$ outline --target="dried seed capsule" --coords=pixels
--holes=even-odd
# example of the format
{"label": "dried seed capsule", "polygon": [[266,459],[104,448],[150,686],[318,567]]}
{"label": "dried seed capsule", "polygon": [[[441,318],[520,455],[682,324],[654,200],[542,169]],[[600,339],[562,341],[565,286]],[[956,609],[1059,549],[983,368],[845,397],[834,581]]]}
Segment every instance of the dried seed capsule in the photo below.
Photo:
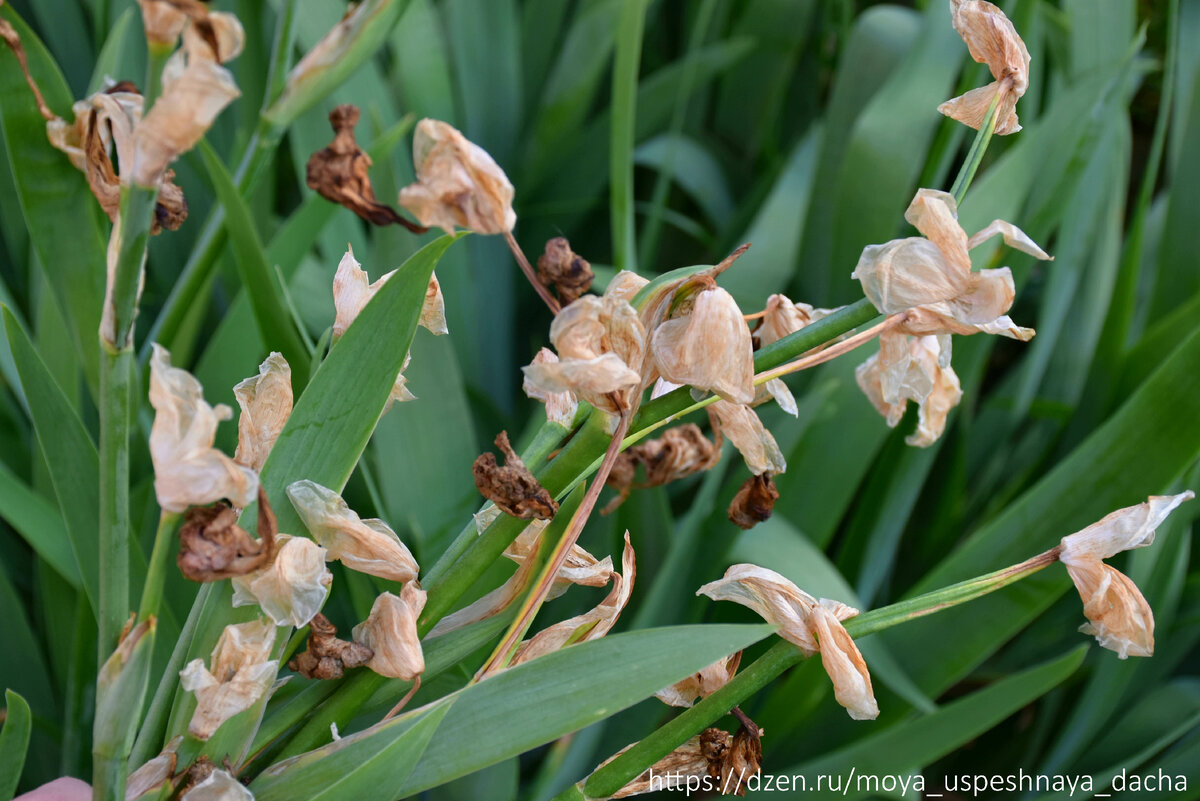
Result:
{"label": "dried seed capsule", "polygon": [[506,432],[502,431],[496,438],[495,443],[505,457],[506,465],[500,466],[497,462],[495,455],[489,452],[482,453],[473,464],[473,471],[476,485],[481,494],[507,514],[522,519],[550,519],[558,512],[558,505],[548,491],[540,484],[511,447]]}

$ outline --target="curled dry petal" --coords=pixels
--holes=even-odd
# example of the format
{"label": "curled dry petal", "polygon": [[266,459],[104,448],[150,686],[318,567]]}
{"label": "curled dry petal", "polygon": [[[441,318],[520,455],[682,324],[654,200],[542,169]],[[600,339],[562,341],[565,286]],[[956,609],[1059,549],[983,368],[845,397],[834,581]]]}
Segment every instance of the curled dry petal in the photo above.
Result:
{"label": "curled dry petal", "polygon": [[354,668],[366,664],[375,655],[367,645],[336,639],[337,629],[324,615],[318,613],[310,622],[310,630],[305,651],[298,654],[288,663],[288,667],[306,678],[323,680],[342,678],[345,668]]}
{"label": "curled dry petal", "polygon": [[722,688],[736,675],[743,653],[739,651],[727,657],[717,661],[698,672],[656,693],[655,696],[668,705],[678,707],[691,707],[696,700],[704,698]]}
{"label": "curled dry petal", "polygon": [[180,530],[180,549],[177,562],[182,574],[191,581],[209,582],[246,574],[259,569],[270,560],[273,554],[276,530],[275,518],[266,495],[260,485],[258,493],[258,532],[261,539],[255,540],[237,524],[237,511],[223,503],[189,509]]}
{"label": "curled dry petal", "polygon": [[[751,730],[743,725],[734,736],[719,728],[712,727],[691,738],[623,787],[610,798],[617,799],[653,792],[676,789],[690,789],[699,780],[711,787],[719,788],[722,794],[745,796],[748,788],[748,781],[760,772],[762,755],[761,744],[762,731],[755,726]],[[628,746],[596,768],[606,765],[633,747]]]}
{"label": "curled dry petal", "polygon": [[977,130],[983,125],[987,110],[997,92],[1003,91],[997,109],[995,133],[1003,135],[1021,130],[1015,109],[1016,103],[1028,88],[1029,53],[1011,22],[997,6],[985,0],[951,0],[952,23],[968,46],[972,58],[977,62],[987,64],[995,80],[987,86],[974,89],[939,106],[938,111]]}
{"label": "curled dry petal", "polygon": [[856,378],[859,386],[892,428],[903,418],[908,400],[919,404],[918,429],[906,439],[907,444],[918,447],[926,447],[936,441],[943,433],[949,412],[960,402],[962,394],[958,378],[949,364],[949,338],[933,336],[912,337],[891,330],[880,337],[880,350],[856,369]]}
{"label": "curled dry petal", "polygon": [[720,400],[708,407],[714,431],[730,440],[741,454],[751,472],[757,475],[768,472],[777,475],[786,471],[786,461],[773,435],[765,428],[755,412],[747,406]]}
{"label": "curled dry petal", "polygon": [[417,619],[425,605],[426,594],[415,581],[404,584],[399,597],[389,592],[378,596],[367,619],[353,629],[353,640],[371,649],[375,653],[367,664],[370,669],[383,676],[411,681],[424,672],[425,664],[417,629]]}
{"label": "curled dry petal", "polygon": [[599,639],[609,632],[617,621],[632,592],[635,576],[635,554],[626,531],[622,562],[622,574],[612,573],[613,585],[608,597],[592,610],[550,626],[524,642],[517,648],[510,663],[511,668],[572,644]]}
{"label": "curled dry petal", "polygon": [[211,655],[210,668],[205,668],[202,660],[193,660],[180,673],[183,689],[195,693],[197,704],[189,725],[189,734],[206,741],[225,721],[255,704],[273,683],[279,662],[269,659],[277,631],[270,621],[260,620],[246,623],[226,626]]}
{"label": "curled dry petal", "polygon": [[1107,559],[1123,551],[1147,546],[1153,543],[1155,531],[1180,504],[1194,498],[1194,492],[1187,491],[1173,496],[1152,496],[1144,503],[1114,511],[1099,521],[1080,531],[1062,538],[1061,560],[1065,562],[1084,557]]}
{"label": "curled dry petal", "polygon": [[780,495],[773,479],[768,472],[751,476],[745,481],[729,506],[728,513],[729,520],[744,530],[748,530],[771,517],[774,505]]}
{"label": "curled dry petal", "polygon": [[172,3],[165,0],[138,0],[142,15],[146,37],[149,43],[165,47],[174,47],[188,19],[188,15]]}
{"label": "curled dry petal", "polygon": [[180,801],[254,801],[254,794],[229,773],[224,770],[216,769],[211,772],[208,777],[196,784],[180,797]]}
{"label": "curled dry petal", "polygon": [[[544,403],[547,419],[568,429],[572,427],[578,410],[578,403],[573,392],[569,391],[556,392],[548,391],[535,385],[526,374],[523,383],[523,389],[528,397],[540,400]],[[547,348],[541,348],[529,366],[552,365],[559,363],[558,356]]]}
{"label": "curled dry petal", "polygon": [[438,120],[424,119],[418,123],[413,142],[413,158],[417,181],[401,190],[399,202],[425,226],[441,228],[452,235],[456,226],[484,234],[510,233],[517,222],[512,206],[514,190],[506,175],[487,152],[468,140],[454,127]]}
{"label": "curled dry petal", "polygon": [[327,550],[326,559],[339,561],[356,571],[400,582],[411,581],[417,577],[418,565],[411,553],[395,533],[384,521],[377,519],[362,520],[337,493],[312,481],[302,480],[288,486],[287,494],[297,512],[315,541]]}
{"label": "curled dry petal", "polygon": [[477,457],[473,466],[473,473],[476,485],[481,494],[508,515],[522,519],[550,519],[558,512],[558,505],[548,491],[540,484],[511,447],[506,432],[502,431],[496,438],[495,443],[505,457],[506,464],[502,467],[498,464],[494,454],[486,452]]}
{"label": "curled dry petal", "polygon": [[649,283],[649,279],[627,270],[621,270],[610,280],[603,294],[605,297],[632,303],[639,291]]}
{"label": "curled dry petal", "polygon": [[868,669],[856,645],[841,623],[848,608],[836,602],[823,599],[811,610],[810,619],[820,650],[823,667],[832,680],[836,699],[854,720],[872,720],[878,717],[879,709],[875,699]]}
{"label": "curled dry petal", "polygon": [[260,472],[273,446],[292,411],[293,395],[290,366],[280,353],[272,352],[260,365],[258,374],[242,381],[234,386],[234,394],[241,410],[238,421],[238,443],[235,455],[235,460]]}
{"label": "curled dry petal", "polygon": [[149,398],[156,412],[150,436],[150,450],[155,472],[155,488],[160,507],[167,512],[184,512],[189,505],[206,505],[226,498],[236,507],[245,507],[253,500],[258,488],[258,476],[252,469],[239,464],[213,447],[218,422],[231,417],[231,410],[222,404],[212,408],[204,401],[200,383],[185,370],[170,366],[170,353],[155,342],[150,362],[151,372]]}
{"label": "curled dry petal", "polygon": [[803,302],[793,302],[783,294],[774,294],[768,297],[763,317],[758,327],[754,332],[754,338],[759,348],[767,346],[831,314],[834,310],[813,307]]}
{"label": "curled dry petal", "polygon": [[569,241],[564,237],[556,237],[547,241],[543,255],[538,258],[538,280],[547,287],[553,286],[561,303],[565,305],[570,304],[588,291],[594,278],[594,274],[589,263],[571,249]]}
{"label": "curled dry petal", "polygon": [[723,288],[715,287],[697,293],[690,314],[662,322],[654,331],[651,340],[651,353],[658,372],[669,381],[711,391],[734,403],[752,404],[755,396],[753,354],[751,335],[740,310],[731,295]]}
{"label": "curled dry petal", "polygon": [[723,441],[718,434],[715,442],[709,441],[695,424],[690,423],[668,429],[660,438],[646,440],[629,448],[621,454],[606,483],[621,493],[601,511],[608,515],[627,498],[633,486],[637,465],[642,464],[645,468],[647,479],[643,487],[662,486],[715,466],[719,460]]}
{"label": "curled dry petal", "polygon": [[344,206],[369,223],[380,226],[399,224],[422,234],[425,230],[404,218],[388,205],[379,203],[376,199],[369,175],[372,160],[359,146],[355,138],[354,129],[360,117],[359,109],[351,104],[344,104],[336,107],[328,116],[335,135],[330,145],[313,153],[306,165],[306,182],[309,187],[331,202]]}
{"label": "curled dry petal", "polygon": [[178,761],[177,751],[184,738],[180,735],[172,739],[161,752],[129,775],[127,779],[125,797],[126,801],[134,801],[162,789],[175,773]]}
{"label": "curled dry petal", "polygon": [[256,604],[278,625],[298,627],[306,625],[320,610],[328,594],[333,575],[325,567],[325,549],[308,539],[281,534],[277,539],[277,546],[273,560],[266,566],[253,573],[233,578],[233,607]]}

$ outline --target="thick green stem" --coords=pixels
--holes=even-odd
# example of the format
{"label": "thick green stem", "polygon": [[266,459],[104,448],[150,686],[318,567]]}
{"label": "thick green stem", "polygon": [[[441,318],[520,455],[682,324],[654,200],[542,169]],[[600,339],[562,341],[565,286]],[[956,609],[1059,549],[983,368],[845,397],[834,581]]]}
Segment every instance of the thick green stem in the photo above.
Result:
{"label": "thick green stem", "polygon": [[968,188],[981,163],[995,129],[999,104],[1002,95],[1008,91],[1008,82],[1003,82],[990,103],[983,122],[972,144],[965,161],[960,170],[952,187],[951,191],[956,203],[961,204]]}
{"label": "thick green stem", "polygon": [[[722,688],[684,712],[635,745],[623,754],[595,772],[583,784],[583,794],[589,798],[604,798],[610,796],[687,740],[715,722],[785,671],[805,658],[802,652],[789,642],[781,640]],[[845,628],[850,635],[857,638],[978,598],[1024,578],[1057,561],[1059,551],[1055,548],[1020,564],[863,614],[846,621]],[[579,797],[577,788],[571,787],[556,797],[560,801]]]}
{"label": "thick green stem", "polygon": [[181,518],[178,513],[162,512],[156,534],[139,608],[138,620],[143,620],[152,615],[158,616],[172,543]]}
{"label": "thick green stem", "polygon": [[170,45],[151,41],[148,44],[148,59],[144,93],[144,111],[148,113],[154,103],[161,94],[162,88],[162,71],[174,48]]}

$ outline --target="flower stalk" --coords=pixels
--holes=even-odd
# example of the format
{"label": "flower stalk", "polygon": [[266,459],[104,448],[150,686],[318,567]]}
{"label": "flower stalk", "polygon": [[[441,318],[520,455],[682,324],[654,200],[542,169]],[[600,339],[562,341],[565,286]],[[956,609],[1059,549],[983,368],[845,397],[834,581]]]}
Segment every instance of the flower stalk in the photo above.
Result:
{"label": "flower stalk", "polygon": [[981,163],[996,127],[1001,99],[1009,90],[1010,80],[1004,80],[988,107],[983,125],[979,129],[966,158],[950,190],[957,204],[961,204],[970,185]]}

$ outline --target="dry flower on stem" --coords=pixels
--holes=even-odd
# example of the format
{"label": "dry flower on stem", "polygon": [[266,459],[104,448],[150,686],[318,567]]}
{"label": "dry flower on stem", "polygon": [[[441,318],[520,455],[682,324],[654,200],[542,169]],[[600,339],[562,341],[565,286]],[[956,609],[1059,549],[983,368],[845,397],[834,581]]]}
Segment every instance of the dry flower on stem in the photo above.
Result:
{"label": "dry flower on stem", "polygon": [[909,399],[919,404],[918,429],[906,439],[907,444],[918,447],[927,447],[937,440],[944,431],[948,414],[961,401],[962,393],[958,377],[949,365],[949,335],[913,337],[902,333],[890,332],[880,338],[880,351],[857,368],[856,377],[859,387],[892,428],[902,420]]}
{"label": "dry flower on stem", "polygon": [[200,659],[193,660],[180,673],[182,688],[195,694],[197,705],[188,727],[188,733],[200,740],[208,740],[225,721],[255,704],[273,683],[279,664],[270,657],[276,634],[274,625],[265,619],[226,627],[212,653],[208,669]]}
{"label": "dry flower on stem", "polygon": [[763,473],[752,476],[745,481],[729,506],[728,513],[729,520],[744,530],[748,530],[771,517],[774,505],[780,496],[771,473]]}
{"label": "dry flower on stem", "polygon": [[765,428],[755,412],[747,406],[719,399],[708,407],[714,433],[728,439],[742,455],[748,468],[756,475],[767,473],[777,475],[786,471],[786,461],[773,435]]}
{"label": "dry flower on stem", "polygon": [[[544,402],[547,420],[569,430],[573,427],[575,418],[578,412],[578,402],[573,392],[567,390],[559,392],[549,391],[537,386],[525,374],[522,387],[527,396]],[[543,347],[534,358],[530,366],[551,365],[558,364],[559,358],[555,353]]]}
{"label": "dry flower on stem", "polygon": [[950,0],[953,25],[968,46],[972,58],[977,62],[987,64],[995,80],[989,85],[972,90],[940,105],[938,111],[977,130],[984,125],[990,106],[996,102],[995,133],[1003,136],[1021,130],[1015,107],[1028,88],[1029,52],[1011,22],[997,6],[985,0]]}
{"label": "dry flower on stem", "polygon": [[647,480],[640,487],[662,486],[711,468],[719,462],[722,442],[719,431],[715,442],[710,442],[695,424],[690,423],[668,429],[661,437],[647,440],[631,447],[621,453],[609,477],[607,484],[621,493],[600,512],[605,515],[610,514],[626,500],[634,487],[637,465],[645,466]]}
{"label": "dry flower on stem", "polygon": [[233,579],[233,607],[257,604],[276,625],[300,627],[306,625],[320,610],[328,594],[332,575],[325,566],[326,550],[307,538],[279,534],[277,538],[274,556],[268,564],[256,571]]}
{"label": "dry flower on stem", "polygon": [[426,600],[426,593],[413,581],[405,584],[399,596],[386,592],[377,597],[366,621],[356,626],[353,631],[353,641],[372,649],[373,655],[367,664],[370,669],[383,676],[411,681],[417,678],[426,669],[416,623]]}
{"label": "dry flower on stem", "polygon": [[306,184],[326,199],[349,209],[362,219],[376,226],[398,224],[415,233],[425,233],[428,229],[406,219],[389,206],[377,201],[369,175],[371,160],[355,140],[354,129],[360,117],[359,109],[351,104],[344,104],[336,107],[328,116],[335,135],[329,146],[313,153],[306,166]]}
{"label": "dry flower on stem", "polygon": [[717,661],[698,672],[656,693],[655,696],[668,705],[678,707],[691,707],[696,700],[707,697],[727,684],[736,674],[742,658],[742,650]]}
{"label": "dry flower on stem", "polygon": [[238,443],[234,459],[260,472],[291,412],[293,403],[290,366],[280,353],[273,352],[260,364],[259,373],[238,383],[234,388],[235,397],[241,410],[238,420]]}
{"label": "dry flower on stem", "polygon": [[547,287],[553,286],[560,302],[565,305],[573,302],[589,290],[594,279],[594,274],[588,261],[584,259],[573,251],[568,240],[561,236],[547,240],[543,255],[538,258],[538,280]]}
{"label": "dry flower on stem", "polygon": [[734,403],[752,404],[755,396],[754,383],[753,349],[750,332],[740,310],[730,294],[710,280],[713,285],[696,293],[690,300],[692,308],[686,313],[664,321],[654,329],[649,348],[656,368],[663,378],[674,383],[711,391]]}
{"label": "dry flower on stem", "polygon": [[258,533],[261,539],[255,540],[237,524],[238,513],[225,503],[189,508],[179,534],[180,546],[177,563],[185,578],[199,582],[209,582],[244,575],[259,569],[270,560],[273,554],[276,531],[275,518],[265,493],[260,486],[258,493]]}
{"label": "dry flower on stem", "polygon": [[1102,561],[1122,551],[1148,546],[1153,542],[1156,529],[1176,507],[1194,497],[1194,493],[1188,491],[1172,496],[1152,496],[1144,503],[1115,511],[1093,525],[1061,539],[1059,559],[1066,567],[1081,597],[1088,622],[1079,631],[1095,636],[1100,645],[1117,653],[1121,660],[1131,656],[1152,656],[1154,648],[1154,622],[1152,610],[1139,590],[1129,578]]}
{"label": "dry flower on stem", "polygon": [[310,630],[305,651],[298,654],[288,663],[288,667],[306,678],[323,680],[342,678],[345,668],[355,668],[368,663],[374,656],[373,650],[364,644],[336,639],[337,629],[324,615],[318,613],[309,623]]}
{"label": "dry flower on stem", "polygon": [[558,504],[527,468],[511,446],[506,432],[502,431],[496,438],[495,444],[504,456],[506,464],[500,467],[494,454],[486,451],[476,459],[473,468],[475,483],[480,493],[508,515],[522,519],[551,519],[558,512]]}

